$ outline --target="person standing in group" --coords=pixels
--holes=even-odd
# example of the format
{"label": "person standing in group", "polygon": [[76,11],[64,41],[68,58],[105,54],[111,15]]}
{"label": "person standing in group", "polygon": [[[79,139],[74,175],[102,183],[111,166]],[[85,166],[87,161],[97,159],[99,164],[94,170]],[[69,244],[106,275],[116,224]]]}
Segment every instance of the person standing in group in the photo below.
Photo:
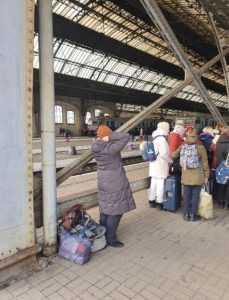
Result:
{"label": "person standing in group", "polygon": [[136,208],[135,202],[131,191],[129,182],[127,178],[126,173],[122,165],[121,150],[125,147],[128,142],[130,137],[128,133],[121,133],[113,132],[107,125],[100,125],[97,131],[97,138],[92,142],[91,150],[97,163],[98,185],[98,192],[100,216],[100,224],[106,228],[106,237],[108,245],[114,247],[124,247],[123,243],[117,240],[116,233],[123,214]]}
{"label": "person standing in group", "polygon": [[[216,146],[216,168],[223,161],[227,159],[227,157],[229,150],[229,126],[223,126],[221,129],[221,134],[217,141]],[[222,184],[218,183],[217,186],[217,201],[220,207],[222,208],[229,209],[229,182],[225,183],[227,184]]]}
{"label": "person standing in group", "polygon": [[213,145],[213,141],[214,137],[213,128],[209,126],[203,128],[202,132],[199,137],[200,137],[200,140],[205,148],[207,152],[209,166],[211,169],[213,157],[213,149],[212,151]]}
{"label": "person standing in group", "polygon": [[[183,135],[184,137],[185,130],[184,126],[180,124],[176,124],[174,127],[173,131],[169,134],[168,138],[169,152],[169,156],[172,157],[173,152],[183,144],[184,142]],[[170,174],[174,174],[174,175],[178,176],[178,180],[180,189],[181,190],[180,182],[181,176],[181,169],[179,163],[179,159],[175,160],[174,160],[172,164],[170,164]]]}
{"label": "person standing in group", "polygon": [[175,125],[175,126],[172,132],[169,134],[168,138],[169,150],[169,154],[171,158],[173,153],[177,148],[179,148],[181,146],[184,141],[183,138],[185,131],[185,129],[183,125]]}
{"label": "person standing in group", "polygon": [[209,168],[207,154],[206,150],[204,146],[197,143],[198,139],[198,135],[194,132],[186,135],[186,144],[181,146],[173,153],[172,158],[176,159],[180,157],[180,163],[182,170],[181,182],[183,185],[184,212],[183,217],[185,221],[196,221],[200,219],[200,218],[197,214],[200,195],[200,192],[203,185],[208,183],[209,173]]}
{"label": "person standing in group", "polygon": [[152,133],[153,141],[155,152],[157,156],[156,160],[149,163],[149,175],[151,178],[151,183],[149,193],[149,203],[152,208],[157,206],[160,210],[163,209],[164,182],[169,173],[169,163],[170,161],[168,144],[166,139],[169,133],[169,123],[165,122],[159,122],[156,130]]}
{"label": "person standing in group", "polygon": [[144,134],[144,131],[142,127],[140,129],[139,136],[140,134],[140,139],[143,139],[144,137],[143,132]]}

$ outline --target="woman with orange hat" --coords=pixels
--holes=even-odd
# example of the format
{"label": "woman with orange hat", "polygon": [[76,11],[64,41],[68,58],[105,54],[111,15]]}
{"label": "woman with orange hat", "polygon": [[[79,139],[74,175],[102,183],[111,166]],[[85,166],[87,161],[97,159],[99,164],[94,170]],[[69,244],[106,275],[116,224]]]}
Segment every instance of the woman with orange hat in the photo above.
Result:
{"label": "woman with orange hat", "polygon": [[106,237],[108,245],[114,247],[124,247],[123,243],[117,240],[116,234],[118,226],[123,214],[131,210],[136,208],[129,182],[126,176],[126,173],[122,165],[121,150],[125,147],[128,142],[130,137],[128,133],[123,133],[113,132],[107,125],[100,125],[97,131],[97,138],[92,142],[91,150],[97,163],[98,185],[98,191],[100,215],[100,224],[106,227]]}

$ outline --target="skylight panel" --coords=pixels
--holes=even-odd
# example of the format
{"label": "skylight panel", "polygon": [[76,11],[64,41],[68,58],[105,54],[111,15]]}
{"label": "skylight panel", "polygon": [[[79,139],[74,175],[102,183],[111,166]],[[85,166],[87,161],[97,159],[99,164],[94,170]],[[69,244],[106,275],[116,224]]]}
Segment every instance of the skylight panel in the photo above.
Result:
{"label": "skylight panel", "polygon": [[38,54],[34,54],[33,67],[37,69],[39,68],[39,58]]}
{"label": "skylight panel", "polygon": [[108,74],[104,81],[105,82],[110,84],[114,84],[115,82],[118,78],[118,76],[113,74]]}
{"label": "skylight panel", "polygon": [[124,77],[126,78],[122,77],[119,77],[116,83],[117,85],[121,86],[125,86],[126,82],[127,84],[128,78]]}
{"label": "skylight panel", "polygon": [[61,68],[62,70],[63,65],[63,61],[62,61],[55,59],[54,62],[54,72],[60,73]]}

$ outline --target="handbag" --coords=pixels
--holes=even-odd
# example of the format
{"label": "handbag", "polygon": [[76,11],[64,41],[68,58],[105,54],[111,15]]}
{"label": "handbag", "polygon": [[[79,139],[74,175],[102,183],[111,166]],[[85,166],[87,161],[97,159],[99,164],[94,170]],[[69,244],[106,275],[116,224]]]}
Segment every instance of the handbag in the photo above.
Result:
{"label": "handbag", "polygon": [[106,229],[104,226],[100,225],[93,220],[91,218],[89,215],[85,215],[81,223],[85,228],[85,234],[92,242],[91,252],[96,252],[105,248],[107,244],[105,235]]}
{"label": "handbag", "polygon": [[63,217],[63,218],[60,223],[64,228],[69,230],[72,228],[73,228],[79,224],[82,220],[84,216],[85,212],[83,208],[82,204],[76,204],[68,209]]}
{"label": "handbag", "polygon": [[213,218],[213,204],[212,195],[210,194],[209,193],[207,184],[206,186],[205,184],[201,191],[200,196],[200,198],[198,208],[198,215],[206,219],[210,219]]}
{"label": "handbag", "polygon": [[228,152],[226,161],[222,161],[216,169],[215,173],[216,175],[216,179],[217,183],[224,185],[228,183],[229,179],[229,152]]}
{"label": "handbag", "polygon": [[92,242],[85,235],[85,228],[81,227],[77,230],[75,232],[67,230],[65,230],[62,226],[62,231],[60,237],[60,245],[58,253],[59,256],[69,260],[77,264],[81,265],[89,261],[91,252]]}

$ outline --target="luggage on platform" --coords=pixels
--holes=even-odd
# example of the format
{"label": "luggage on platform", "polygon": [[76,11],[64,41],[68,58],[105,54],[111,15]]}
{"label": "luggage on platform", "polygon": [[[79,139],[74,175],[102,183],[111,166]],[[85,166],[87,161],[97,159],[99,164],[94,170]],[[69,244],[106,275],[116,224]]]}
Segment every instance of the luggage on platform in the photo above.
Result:
{"label": "luggage on platform", "polygon": [[163,206],[164,210],[166,210],[174,212],[180,207],[181,187],[181,182],[180,184],[179,176],[171,175],[165,179],[164,190],[164,201]]}

